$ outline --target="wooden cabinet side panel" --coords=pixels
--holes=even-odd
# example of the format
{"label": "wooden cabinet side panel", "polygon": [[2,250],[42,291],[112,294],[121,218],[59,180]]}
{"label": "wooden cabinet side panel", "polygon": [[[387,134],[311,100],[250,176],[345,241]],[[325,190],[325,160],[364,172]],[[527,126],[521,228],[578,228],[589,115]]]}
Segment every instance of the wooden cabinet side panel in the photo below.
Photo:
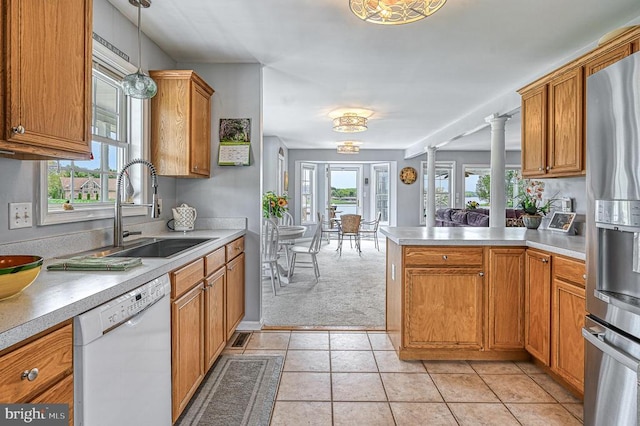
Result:
{"label": "wooden cabinet side panel", "polygon": [[525,302],[525,347],[527,351],[546,365],[550,365],[551,301],[551,270],[550,265],[551,259],[549,255],[532,250],[527,250],[526,257]]}
{"label": "wooden cabinet side panel", "polygon": [[471,348],[480,350],[483,346],[483,287],[479,269],[469,268],[406,268],[404,276],[405,284],[405,297],[404,342],[406,347]]}
{"label": "wooden cabinet side panel", "polygon": [[549,84],[549,142],[548,161],[549,173],[564,175],[580,175],[584,170],[583,166],[584,138],[584,101],[582,67],[577,67],[554,79]]}
{"label": "wooden cabinet side panel", "polygon": [[[190,148],[189,144],[190,108],[189,100],[191,95],[190,83],[188,79],[157,79],[158,93],[151,101],[151,151],[152,161],[160,175],[178,176],[189,174],[190,169],[189,158]],[[156,78],[152,72],[152,77]]]}
{"label": "wooden cabinet side panel", "polygon": [[191,122],[191,149],[190,153],[191,173],[208,177],[210,176],[211,124],[210,95],[198,85],[192,83],[191,109],[192,113]]}
{"label": "wooden cabinet side panel", "polygon": [[402,300],[403,276],[402,251],[402,247],[398,245],[389,239],[387,239],[386,266],[386,331],[396,351],[402,347],[401,333],[403,310]]}
{"label": "wooden cabinet side panel", "polygon": [[185,408],[204,376],[204,334],[203,330],[204,314],[203,286],[200,284],[172,303],[171,321],[172,333],[172,416],[174,422]]}
{"label": "wooden cabinet side panel", "polygon": [[226,343],[225,312],[224,305],[225,303],[224,292],[226,277],[226,268],[222,267],[218,271],[206,278],[205,287],[205,353],[204,357],[205,365],[205,371],[208,371],[214,363],[217,357],[222,351]]}
{"label": "wooden cabinet side panel", "polygon": [[525,249],[489,249],[489,268],[488,325],[489,349],[524,349],[524,286],[525,264]]}
{"label": "wooden cabinet side panel", "polygon": [[543,85],[522,94],[522,122],[521,126],[522,138],[522,173],[524,177],[540,176],[544,175],[546,164],[547,130],[547,85]]}
{"label": "wooden cabinet side panel", "polygon": [[229,339],[243,318],[245,313],[245,255],[242,253],[231,261],[227,263],[227,276],[226,299],[226,317],[227,339]]}
{"label": "wooden cabinet side panel", "polygon": [[584,288],[573,285],[561,279],[553,279],[553,332],[551,364],[552,369],[579,390],[584,391],[584,340],[581,333],[584,326],[584,319],[586,314],[585,303],[585,292]]}

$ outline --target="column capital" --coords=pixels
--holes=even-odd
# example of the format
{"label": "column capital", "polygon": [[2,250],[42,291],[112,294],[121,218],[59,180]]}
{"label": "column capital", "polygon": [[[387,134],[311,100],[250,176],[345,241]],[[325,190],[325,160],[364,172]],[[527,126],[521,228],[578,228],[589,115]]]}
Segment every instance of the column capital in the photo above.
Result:
{"label": "column capital", "polygon": [[493,126],[495,124],[502,123],[504,123],[513,116],[509,115],[506,115],[508,114],[502,115],[497,114],[499,113],[495,113],[490,115],[485,118],[485,122],[489,123]]}

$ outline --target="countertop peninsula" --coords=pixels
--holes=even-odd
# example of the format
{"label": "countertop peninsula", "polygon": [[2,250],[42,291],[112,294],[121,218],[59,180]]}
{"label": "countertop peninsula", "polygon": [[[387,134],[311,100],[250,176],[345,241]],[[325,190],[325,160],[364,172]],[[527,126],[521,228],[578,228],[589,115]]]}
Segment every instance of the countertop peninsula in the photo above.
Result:
{"label": "countertop peninsula", "polygon": [[381,227],[380,232],[396,244],[403,246],[413,245],[434,246],[525,246],[539,249],[585,261],[585,236],[569,235],[560,232],[544,230],[530,230],[523,228],[455,227]]}

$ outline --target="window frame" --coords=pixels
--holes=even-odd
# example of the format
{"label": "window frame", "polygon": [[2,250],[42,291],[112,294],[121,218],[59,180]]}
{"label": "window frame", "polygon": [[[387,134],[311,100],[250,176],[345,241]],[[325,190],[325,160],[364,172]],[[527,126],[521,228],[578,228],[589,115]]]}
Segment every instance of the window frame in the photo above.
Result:
{"label": "window frame", "polygon": [[[90,205],[84,208],[80,208],[69,211],[49,211],[48,196],[48,160],[39,161],[39,185],[38,189],[39,203],[38,225],[50,225],[114,218],[114,203],[103,203],[103,205]],[[147,159],[149,151],[148,147],[149,127],[149,101],[134,99],[126,96],[125,101],[128,112],[124,131],[127,132],[128,149],[125,149],[124,165],[132,158],[142,157]],[[123,75],[136,72],[137,68],[112,52],[106,47],[97,43],[93,43],[93,60],[115,70]],[[149,178],[146,173],[142,173],[137,170],[131,170],[130,175],[135,186],[141,189],[139,194],[136,198],[136,202],[148,199],[148,192]],[[134,207],[122,210],[124,216],[139,216],[148,214],[146,207]],[[133,130],[130,125],[132,115],[142,123],[138,132]],[[100,140],[92,135],[92,140]]]}
{"label": "window frame", "polygon": [[[317,214],[317,164],[306,162],[300,162],[299,181],[299,206],[300,222],[302,225],[315,223]],[[306,221],[302,213],[302,209],[304,208],[303,201],[305,195],[308,195],[310,212],[309,213],[310,220]],[[309,194],[303,193],[305,174],[306,169],[310,172],[311,182],[309,186],[310,190]]]}
{"label": "window frame", "polygon": [[[449,207],[454,208],[456,203],[455,197],[456,181],[457,168],[456,170],[456,161],[450,160],[435,161],[435,169],[446,169],[450,170],[449,177]],[[421,161],[420,170],[420,188],[422,200],[420,218],[420,225],[426,225],[426,217],[427,195],[425,185],[425,180],[427,176],[427,167],[428,161]],[[437,204],[435,208],[438,208]]]}
{"label": "window frame", "polygon": [[[462,200],[463,208],[466,207],[466,191],[465,172],[467,168],[480,169],[486,169],[491,170],[490,164],[482,163],[466,163],[462,165],[461,174],[463,178],[463,182],[462,185],[463,189],[462,194]],[[522,175],[522,165],[508,164],[505,167],[505,172],[508,170],[514,170],[518,171],[520,177],[519,181],[523,180]],[[489,208],[490,204],[487,206],[482,206],[482,208]],[[512,207],[505,207],[508,208],[517,208],[517,206]]]}

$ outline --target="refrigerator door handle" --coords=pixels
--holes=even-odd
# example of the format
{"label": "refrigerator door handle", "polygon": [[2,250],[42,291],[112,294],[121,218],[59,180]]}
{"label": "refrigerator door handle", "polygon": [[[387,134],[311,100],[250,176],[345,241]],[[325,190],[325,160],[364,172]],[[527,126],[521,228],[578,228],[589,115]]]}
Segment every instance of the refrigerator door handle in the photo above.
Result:
{"label": "refrigerator door handle", "polygon": [[582,328],[582,334],[585,339],[599,350],[615,359],[617,361],[633,371],[637,373],[640,364],[640,360],[634,358],[622,351],[608,344],[601,339],[603,335],[603,331],[597,330],[590,330],[586,328]]}

